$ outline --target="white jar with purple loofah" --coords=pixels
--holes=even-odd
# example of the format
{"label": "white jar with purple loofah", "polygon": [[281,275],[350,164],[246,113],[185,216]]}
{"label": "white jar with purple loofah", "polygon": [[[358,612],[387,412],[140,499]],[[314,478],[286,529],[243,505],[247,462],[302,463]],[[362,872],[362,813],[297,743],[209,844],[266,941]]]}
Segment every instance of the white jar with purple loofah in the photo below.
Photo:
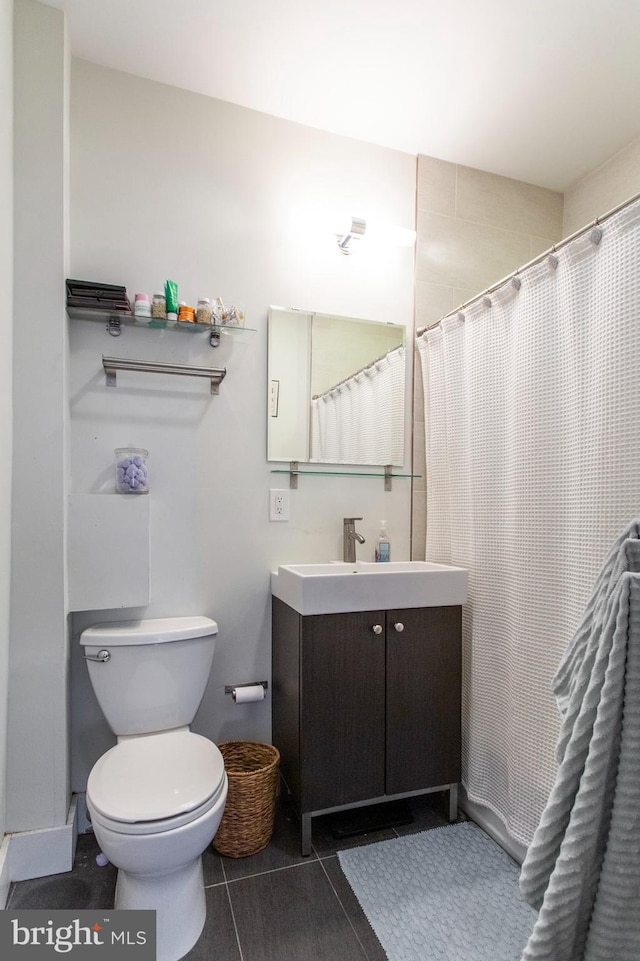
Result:
{"label": "white jar with purple loofah", "polygon": [[149,489],[148,484],[148,450],[132,447],[116,448],[116,492],[123,494],[147,494]]}

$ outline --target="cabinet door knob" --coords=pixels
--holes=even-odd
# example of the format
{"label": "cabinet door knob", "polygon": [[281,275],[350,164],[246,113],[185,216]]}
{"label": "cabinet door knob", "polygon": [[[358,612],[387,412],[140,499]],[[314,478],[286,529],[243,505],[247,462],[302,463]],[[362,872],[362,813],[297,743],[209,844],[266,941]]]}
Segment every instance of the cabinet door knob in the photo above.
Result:
{"label": "cabinet door knob", "polygon": [[374,624],[372,628],[373,632],[377,635],[381,634],[383,630],[383,627],[379,624]]}
{"label": "cabinet door knob", "polygon": [[400,622],[394,623],[394,627],[397,632],[402,632],[404,629],[404,624]]}

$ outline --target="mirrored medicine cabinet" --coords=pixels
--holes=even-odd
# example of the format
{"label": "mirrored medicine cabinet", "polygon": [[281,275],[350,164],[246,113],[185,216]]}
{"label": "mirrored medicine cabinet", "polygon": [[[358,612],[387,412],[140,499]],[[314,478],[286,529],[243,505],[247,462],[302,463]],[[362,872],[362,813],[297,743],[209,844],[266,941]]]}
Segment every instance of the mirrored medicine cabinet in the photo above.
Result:
{"label": "mirrored medicine cabinet", "polygon": [[268,322],[268,385],[267,414],[268,460],[316,464],[386,466],[404,466],[404,425],[406,368],[405,353],[405,326],[290,308],[270,307]]}

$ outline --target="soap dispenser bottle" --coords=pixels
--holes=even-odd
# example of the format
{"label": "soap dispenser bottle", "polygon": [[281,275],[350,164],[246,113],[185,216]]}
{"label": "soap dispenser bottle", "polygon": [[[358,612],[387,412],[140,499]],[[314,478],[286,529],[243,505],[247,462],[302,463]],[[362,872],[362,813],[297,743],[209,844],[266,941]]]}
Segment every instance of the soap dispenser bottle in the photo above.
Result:
{"label": "soap dispenser bottle", "polygon": [[390,562],[390,542],[386,532],[386,520],[380,520],[380,533],[377,540],[375,550],[375,562]]}

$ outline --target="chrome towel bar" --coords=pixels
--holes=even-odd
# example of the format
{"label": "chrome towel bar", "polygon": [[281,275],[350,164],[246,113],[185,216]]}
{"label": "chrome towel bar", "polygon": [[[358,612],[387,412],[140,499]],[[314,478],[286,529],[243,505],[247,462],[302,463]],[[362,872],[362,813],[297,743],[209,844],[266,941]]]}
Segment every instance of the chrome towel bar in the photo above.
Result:
{"label": "chrome towel bar", "polygon": [[143,361],[124,358],[105,357],[103,354],[102,361],[106,376],[106,386],[111,387],[116,387],[116,370],[124,370],[201,377],[210,378],[211,386],[211,394],[219,395],[219,385],[226,375],[226,368],[200,367],[167,363]]}

